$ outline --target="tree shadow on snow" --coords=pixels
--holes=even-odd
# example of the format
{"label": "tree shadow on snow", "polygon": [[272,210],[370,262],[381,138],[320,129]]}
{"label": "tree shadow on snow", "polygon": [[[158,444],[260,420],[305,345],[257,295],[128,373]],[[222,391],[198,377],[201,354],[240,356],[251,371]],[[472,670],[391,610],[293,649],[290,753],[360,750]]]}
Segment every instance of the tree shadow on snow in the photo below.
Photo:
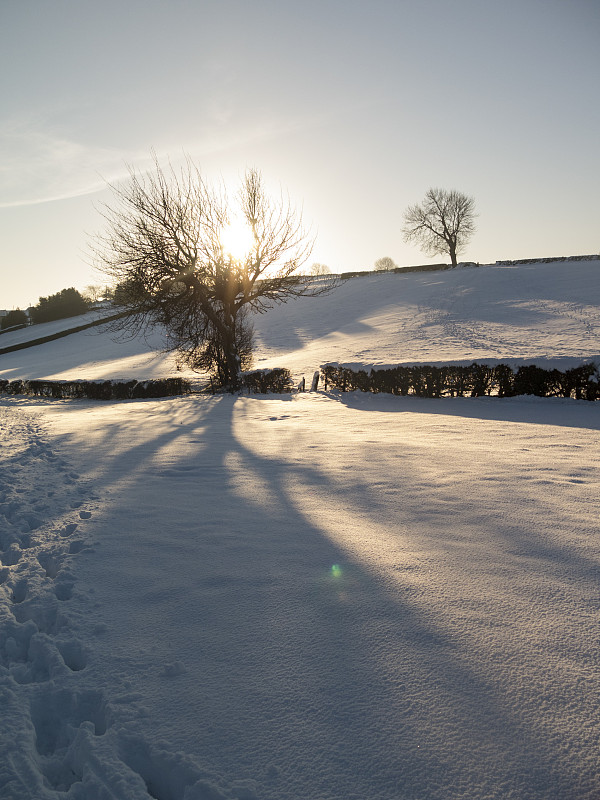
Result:
{"label": "tree shadow on snow", "polygon": [[[555,743],[546,740],[469,661],[450,634],[411,600],[412,585],[390,582],[336,544],[321,524],[316,507],[300,509],[294,487],[302,486],[302,498],[325,493],[335,497],[339,490],[320,469],[295,461],[288,451],[266,456],[244,442],[236,416],[236,397],[217,397],[179,406],[156,403],[145,407],[160,416],[161,433],[111,454],[110,441],[125,443],[136,417],[112,423],[94,449],[102,457],[103,490],[113,492],[113,507],[108,507],[100,545],[115,555],[87,568],[97,582],[96,597],[109,592],[111,607],[122,607],[114,643],[117,654],[130,627],[145,644],[138,653],[132,643],[126,659],[150,659],[157,673],[164,661],[180,661],[189,672],[147,696],[156,709],[156,723],[178,707],[178,723],[159,733],[176,749],[190,752],[230,779],[248,777],[257,781],[257,796],[268,798],[423,798],[528,796],[534,800],[557,795],[557,787],[576,783],[576,776],[557,776]],[[356,503],[369,509],[376,501],[365,483],[357,491]],[[258,402],[252,413],[269,415],[268,406]],[[129,526],[127,532],[114,530],[120,518]],[[150,416],[139,414],[140,424],[152,426]],[[122,496],[116,492],[122,481],[130,482]],[[124,473],[135,462],[135,473]]]}
{"label": "tree shadow on snow", "polygon": [[424,398],[412,396],[397,396],[357,392],[332,393],[330,395],[349,408],[384,413],[411,413],[434,414],[484,420],[581,428],[600,431],[600,402],[594,402],[561,398],[540,398],[529,396],[507,398],[489,397],[469,398]]}

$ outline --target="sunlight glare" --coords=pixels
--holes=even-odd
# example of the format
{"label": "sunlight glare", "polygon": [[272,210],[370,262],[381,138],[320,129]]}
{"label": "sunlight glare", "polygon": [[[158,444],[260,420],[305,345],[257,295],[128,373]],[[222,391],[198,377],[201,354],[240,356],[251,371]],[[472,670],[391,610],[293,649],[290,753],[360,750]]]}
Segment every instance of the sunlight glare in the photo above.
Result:
{"label": "sunlight glare", "polygon": [[223,252],[235,260],[243,261],[252,248],[253,244],[252,230],[244,220],[235,217],[230,224],[223,228],[220,239]]}

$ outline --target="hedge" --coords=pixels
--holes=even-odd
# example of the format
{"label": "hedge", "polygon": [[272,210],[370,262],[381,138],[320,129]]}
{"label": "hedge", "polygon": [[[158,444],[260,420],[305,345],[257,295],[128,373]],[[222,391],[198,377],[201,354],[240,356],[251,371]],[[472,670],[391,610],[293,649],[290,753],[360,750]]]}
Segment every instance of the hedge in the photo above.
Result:
{"label": "hedge", "polygon": [[268,369],[256,370],[242,374],[242,386],[250,392],[263,394],[274,393],[286,393],[291,391],[293,384],[290,371],[285,368]]}
{"label": "hedge", "polygon": [[[29,395],[59,399],[70,399],[117,400],[166,397],[187,394],[191,392],[190,382],[182,378],[172,378],[142,381],[62,381],[40,380],[0,380],[0,393],[14,395]],[[291,391],[293,385],[290,370],[283,368],[249,371],[242,375],[242,387],[252,393],[286,393]]]}
{"label": "hedge", "polygon": [[125,382],[107,380],[99,382],[91,381],[11,380],[0,380],[0,393],[15,395],[21,394],[60,399],[73,398],[77,399],[116,400],[138,398],[156,398],[181,395],[189,393],[191,389],[190,381],[178,377],[171,378],[141,381],[134,380]]}
{"label": "hedge", "polygon": [[326,364],[321,367],[326,391],[329,387],[345,391],[366,391],[434,398],[445,396],[466,396],[477,397],[491,395],[506,397],[521,395],[534,395],[542,397],[560,397],[591,400],[600,399],[600,376],[596,364],[588,364],[562,371],[555,369],[547,370],[534,365],[521,366],[516,371],[506,364],[494,366],[474,363],[469,366],[397,366],[386,369],[354,370],[335,364]]}

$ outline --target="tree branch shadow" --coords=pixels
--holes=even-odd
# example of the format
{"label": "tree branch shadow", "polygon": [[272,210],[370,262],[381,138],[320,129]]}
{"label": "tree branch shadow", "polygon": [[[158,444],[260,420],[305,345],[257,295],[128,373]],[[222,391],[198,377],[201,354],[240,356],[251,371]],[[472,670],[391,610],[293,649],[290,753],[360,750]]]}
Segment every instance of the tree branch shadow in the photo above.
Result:
{"label": "tree branch shadow", "polygon": [[[116,492],[127,464],[138,464],[125,493],[106,512],[104,545],[114,555],[87,569],[87,578],[94,578],[99,601],[103,592],[117,593],[124,606],[111,647],[118,662],[128,629],[145,643],[138,653],[129,641],[127,659],[151,659],[145,670],[153,674],[169,656],[189,665],[189,679],[162,684],[148,723],[159,725],[170,707],[180,708],[179,724],[161,733],[176,748],[196,753],[228,777],[252,776],[264,797],[367,797],[373,800],[395,797],[506,797],[512,792],[534,800],[560,795],[560,787],[576,785],[578,776],[557,774],[557,743],[548,741],[469,660],[452,636],[411,599],[411,586],[390,582],[332,539],[312,507],[301,511],[292,486],[302,486],[302,497],[340,491],[320,469],[293,461],[289,453],[268,457],[247,446],[236,431],[236,397],[215,397],[179,405],[142,401],[147,410],[169,415],[168,427],[133,446],[124,445],[136,419],[113,423],[93,446],[102,458],[102,490]],[[364,483],[354,502],[367,510],[377,505],[370,487]],[[136,523],[125,538],[113,530],[120,519]],[[157,689],[150,678],[148,688],[150,698]],[[140,569],[144,575],[144,591],[139,591]],[[147,415],[140,415],[141,424],[152,425]],[[405,521],[418,525],[417,515]]]}

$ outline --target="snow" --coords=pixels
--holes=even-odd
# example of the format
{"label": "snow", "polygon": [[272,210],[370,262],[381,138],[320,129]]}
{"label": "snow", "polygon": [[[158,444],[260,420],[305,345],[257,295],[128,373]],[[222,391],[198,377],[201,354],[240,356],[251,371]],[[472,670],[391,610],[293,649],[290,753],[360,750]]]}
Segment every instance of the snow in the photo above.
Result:
{"label": "snow", "polygon": [[0,335],[0,349],[10,346],[55,334],[71,328],[87,325],[113,312],[110,306],[94,308],[83,314],[43,323],[15,330],[10,330],[5,332]]}
{"label": "snow", "polygon": [[[599,542],[600,403],[559,399],[448,398],[441,400],[316,392],[283,397],[190,397],[105,403],[0,397],[0,753],[0,798],[8,800],[149,800],[354,800],[540,800],[597,798],[600,792]],[[527,271],[483,268],[448,273],[374,276],[346,282],[326,298],[300,301],[259,318],[260,357],[307,372],[328,360],[380,363],[472,358],[477,345],[491,358],[588,360],[599,352],[598,278],[589,264],[561,285],[560,273],[547,264]],[[106,334],[79,334],[1,357],[4,377],[137,376],[145,345],[113,343]],[[171,369],[162,356],[152,356],[153,374]],[[427,326],[433,308],[441,322]],[[471,297],[457,312],[458,297]]]}
{"label": "snow", "polygon": [[[493,265],[436,272],[397,274],[373,274],[344,281],[330,294],[314,298],[298,298],[255,318],[257,367],[286,366],[299,381],[303,375],[310,377],[324,362],[338,362],[356,366],[426,363],[508,363],[515,366],[526,363],[563,369],[591,360],[600,363],[600,261],[561,262],[520,265]],[[174,356],[160,352],[165,340],[158,330],[145,339],[127,340],[100,326],[26,351],[18,351],[0,356],[0,378],[97,379],[145,379],[193,373],[177,370]],[[0,336],[0,347],[47,334],[46,326],[54,326],[50,332],[87,321],[90,315],[32,327]]]}

